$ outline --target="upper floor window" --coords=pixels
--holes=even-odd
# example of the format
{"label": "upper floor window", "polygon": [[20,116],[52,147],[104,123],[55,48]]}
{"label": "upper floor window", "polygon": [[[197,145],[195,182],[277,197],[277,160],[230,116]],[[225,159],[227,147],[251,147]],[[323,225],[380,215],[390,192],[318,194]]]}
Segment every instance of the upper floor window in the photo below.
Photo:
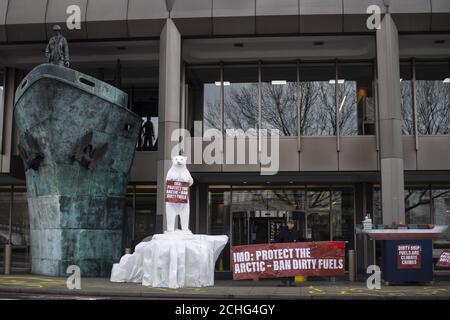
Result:
{"label": "upper floor window", "polygon": [[151,87],[145,88],[135,88],[133,87],[125,91],[129,94],[129,103],[130,109],[142,118],[142,124],[140,133],[137,144],[137,150],[142,151],[156,151],[158,144],[158,88]]}
{"label": "upper floor window", "polygon": [[426,135],[437,135],[441,134],[445,135],[450,134],[450,75],[448,62],[434,62],[417,62],[415,66],[416,68],[416,87],[417,129],[419,134]]}
{"label": "upper floor window", "polygon": [[157,63],[150,63],[146,65],[137,66],[131,63],[124,63],[120,75],[121,79],[120,83],[123,90],[128,93],[129,103],[129,109],[140,116],[142,120],[142,124],[136,147],[138,151],[156,151],[158,147],[158,121],[159,85],[159,67]]}
{"label": "upper floor window", "polygon": [[336,118],[336,69],[334,63],[302,63],[299,70],[300,76],[300,108],[301,112],[300,129],[300,134],[307,136],[335,136],[337,131]]}
{"label": "upper floor window", "polygon": [[400,85],[401,103],[403,122],[403,135],[410,135],[415,134],[415,127],[417,127],[417,134],[422,135],[446,135],[450,134],[450,65],[448,61],[430,60],[410,60],[401,62],[400,69]]}
{"label": "upper floor window", "polygon": [[242,129],[245,132],[251,130],[257,130],[259,121],[259,99],[258,76],[258,65],[251,64],[249,65],[225,65],[223,71],[224,79],[223,83],[224,97],[223,106],[224,104],[224,127],[225,133],[230,130]]}
{"label": "upper floor window", "polygon": [[266,62],[207,65],[195,65],[186,67],[187,100],[186,124],[188,129],[193,130],[194,121],[203,121],[203,130],[214,128],[226,134],[234,133],[234,130],[241,130],[249,134],[259,129],[276,130],[280,136],[326,136],[375,135],[375,120],[376,110],[373,85],[374,75],[373,61],[359,62],[310,62],[296,61],[281,63]]}
{"label": "upper floor window", "polygon": [[274,129],[278,130],[279,134],[283,136],[297,136],[297,85],[297,75],[296,64],[263,64],[261,68],[261,104],[261,125],[262,129]]}
{"label": "upper floor window", "polygon": [[375,109],[374,86],[373,82],[374,78],[374,67],[372,62],[352,62],[348,63],[338,63],[338,100],[337,98],[340,134],[344,136],[353,135],[375,135]]}
{"label": "upper floor window", "polygon": [[401,108],[402,116],[403,120],[402,131],[404,135],[414,135],[414,113],[412,97],[412,91],[413,85],[412,78],[413,80],[412,71],[412,63],[407,61],[400,63],[400,86]]}
{"label": "upper floor window", "polygon": [[193,121],[203,121],[203,130],[214,129],[221,130],[222,113],[221,110],[221,70],[219,65],[205,65],[203,66],[189,66],[186,70],[186,81],[188,90],[187,97],[187,103],[189,106],[187,114],[187,123],[189,124],[186,128],[193,133]]}

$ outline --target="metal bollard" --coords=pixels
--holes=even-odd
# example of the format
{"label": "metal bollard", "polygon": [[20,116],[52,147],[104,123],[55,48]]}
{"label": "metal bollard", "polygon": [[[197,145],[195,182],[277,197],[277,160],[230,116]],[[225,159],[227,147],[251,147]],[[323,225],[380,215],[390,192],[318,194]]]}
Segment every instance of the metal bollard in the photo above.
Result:
{"label": "metal bollard", "polygon": [[4,250],[4,273],[5,275],[9,275],[11,272],[11,264],[12,252],[12,248],[11,244],[6,244]]}
{"label": "metal bollard", "polygon": [[350,250],[348,251],[349,269],[349,281],[354,282],[356,278],[356,274],[355,257],[355,250]]}

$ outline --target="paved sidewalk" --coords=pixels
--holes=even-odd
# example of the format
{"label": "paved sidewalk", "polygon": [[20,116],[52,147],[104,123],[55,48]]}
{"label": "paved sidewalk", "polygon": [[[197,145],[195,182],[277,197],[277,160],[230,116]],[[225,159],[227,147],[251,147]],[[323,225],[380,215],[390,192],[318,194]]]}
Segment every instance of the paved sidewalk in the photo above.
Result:
{"label": "paved sidewalk", "polygon": [[8,292],[12,295],[19,293],[23,294],[62,295],[69,299],[77,296],[113,298],[155,298],[178,299],[318,299],[371,299],[415,299],[450,300],[450,281],[437,281],[432,285],[414,285],[384,286],[379,290],[371,290],[367,289],[364,282],[323,282],[313,281],[300,283],[295,287],[278,287],[279,281],[231,281],[217,280],[214,287],[173,289],[146,287],[135,283],[111,283],[107,278],[81,278],[81,290],[69,290],[66,286],[66,278],[60,278],[30,275],[0,275],[0,292],[2,297],[7,297]]}

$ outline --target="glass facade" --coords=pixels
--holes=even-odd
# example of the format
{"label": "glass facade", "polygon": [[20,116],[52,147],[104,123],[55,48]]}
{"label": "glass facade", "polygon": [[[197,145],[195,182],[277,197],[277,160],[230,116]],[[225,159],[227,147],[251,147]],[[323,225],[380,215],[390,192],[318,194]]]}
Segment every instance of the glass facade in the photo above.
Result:
{"label": "glass facade", "polygon": [[4,267],[3,246],[6,244],[13,244],[11,264],[13,272],[30,272],[31,268],[30,263],[30,234],[28,208],[26,192],[25,186],[21,185],[2,185],[0,188],[0,269]]}
{"label": "glass facade", "polygon": [[193,134],[193,121],[203,121],[203,130],[214,129],[221,130],[221,123],[222,119],[221,108],[221,68],[217,65],[207,66],[191,66],[186,69],[187,100],[190,107],[188,111],[188,119],[187,123],[192,124],[186,128]]}
{"label": "glass facade", "polygon": [[[431,190],[431,197],[433,200],[432,204],[433,220],[434,223],[440,225],[450,225],[450,189],[441,188],[443,189],[437,188]],[[450,245],[450,227],[441,235],[441,239],[435,242],[439,243],[444,242]]]}
{"label": "glass facade", "polygon": [[430,189],[414,188],[409,189],[405,190],[405,203],[406,223],[411,224],[427,224],[432,223],[432,220],[430,204]]}
{"label": "glass facade", "polygon": [[156,151],[158,148],[158,125],[159,121],[158,114],[159,88],[159,65],[144,65],[139,67],[133,66],[125,66],[121,72],[122,80],[122,89],[128,93],[129,101],[129,109],[142,117],[142,125],[137,145],[137,150],[142,151]]}
{"label": "glass facade", "polygon": [[354,191],[352,187],[344,187],[292,185],[288,186],[269,187],[253,186],[215,186],[209,188],[208,199],[209,234],[227,234],[230,238],[230,242],[222,253],[217,262],[216,269],[221,271],[230,269],[229,246],[275,242],[276,237],[288,218],[294,219],[302,238],[308,241],[319,241],[340,240],[349,242],[348,247],[352,247],[354,240]]}
{"label": "glass facade", "polygon": [[[427,224],[450,225],[450,188],[447,186],[421,186],[423,187],[408,188],[405,192],[406,223],[417,224]],[[448,229],[446,232],[442,234],[440,240],[434,242],[436,243],[444,243],[448,245],[450,244],[450,233]]]}
{"label": "glass facade", "polygon": [[413,59],[406,61],[401,61],[400,72],[400,83],[403,123],[403,135],[410,135],[416,134],[420,135],[450,135],[450,64],[448,61],[434,60],[419,60]]}
{"label": "glass facade", "polygon": [[412,62],[401,62],[400,67],[400,76],[401,104],[402,114],[403,120],[402,131],[404,135],[414,135],[414,115],[412,95],[413,85],[412,66]]}
{"label": "glass facade", "polygon": [[158,142],[158,87],[154,88],[133,88],[126,90],[129,96],[129,103],[130,109],[141,117],[143,122],[137,144],[137,150],[142,151],[156,151]]}
{"label": "glass facade", "polygon": [[244,132],[258,129],[259,117],[259,99],[258,70],[258,65],[226,65],[223,72],[224,76],[223,86],[224,94],[224,131],[227,135],[234,130],[243,130]]}
{"label": "glass facade", "polygon": [[331,236],[330,229],[330,211],[331,207],[330,197],[331,195],[329,190],[325,189],[316,189],[318,190],[310,191],[306,191],[307,207],[305,221],[306,233],[306,239],[310,239],[313,241],[326,241],[330,240]]}
{"label": "glass facade", "polygon": [[[208,200],[210,219],[209,217],[210,224],[209,229],[209,233],[213,235],[218,235],[229,234],[230,222],[230,213],[231,193],[226,190],[228,189],[215,189],[208,193]],[[216,263],[216,270],[222,271],[229,268],[225,267],[230,265],[230,258],[228,253],[230,249],[230,242],[228,242],[223,250],[220,255]]]}
{"label": "glass facade", "polygon": [[[450,225],[450,186],[426,185],[420,185],[416,186],[405,186],[405,219],[404,223],[409,224],[427,224]],[[382,224],[381,193],[379,187],[374,187],[373,196],[374,224]],[[434,244],[439,243],[450,245],[450,233],[449,230],[442,234],[441,239],[434,241]]]}
{"label": "glass facade", "polygon": [[425,135],[446,135],[450,134],[450,81],[449,62],[425,61],[427,62],[416,62],[415,67],[416,82],[417,124],[418,134]]}
{"label": "glass facade", "polygon": [[376,225],[382,224],[382,208],[381,191],[379,186],[374,186],[373,191],[373,199],[372,203],[373,207],[373,224]]}
{"label": "glass facade", "polygon": [[298,117],[297,106],[297,73],[295,64],[268,64],[261,67],[261,97],[262,101],[261,114],[261,125],[262,129],[277,129],[280,135],[285,136],[297,136],[297,121]]}
{"label": "glass facade", "polygon": [[376,107],[374,95],[374,70],[373,61],[357,62],[348,61],[342,62],[297,62],[273,63],[269,62],[204,65],[190,65],[186,67],[186,82],[187,88],[186,99],[188,106],[186,125],[192,132],[195,121],[203,121],[203,130],[214,128],[227,134],[235,134],[235,130],[241,130],[249,134],[256,134],[257,129],[276,129],[280,136],[337,136],[338,130],[341,136],[376,135]]}
{"label": "glass facade", "polygon": [[[377,110],[374,85],[375,73],[374,61],[358,61],[310,62],[299,61],[295,62],[275,63],[264,62],[251,64],[230,64],[211,66],[187,66],[188,103],[193,113],[188,120],[188,127],[192,127],[193,120],[204,121],[204,128],[226,129],[277,129],[281,136],[336,136],[338,132],[342,136],[375,135]],[[409,59],[400,61],[400,91],[403,122],[402,131],[404,135],[450,135],[450,63],[446,61]],[[198,87],[192,83],[202,83]],[[221,95],[223,89],[223,104]]]}
{"label": "glass facade", "polygon": [[300,105],[301,115],[300,134],[307,136],[336,136],[336,89],[335,85],[336,73],[336,68],[335,63],[314,63],[310,64],[300,64]]}
{"label": "glass facade", "polygon": [[338,103],[339,125],[341,135],[376,135],[375,124],[376,115],[374,88],[374,66],[372,62],[361,62],[357,63],[346,63],[338,64]]}
{"label": "glass facade", "polygon": [[155,233],[156,217],[156,204],[157,190],[155,185],[129,185],[127,189],[126,209],[124,223],[123,244],[124,248],[133,248],[145,238]]}
{"label": "glass facade", "polygon": [[332,219],[331,224],[333,228],[333,240],[339,240],[352,242],[354,233],[354,220],[355,216],[354,201],[354,193],[352,188],[342,188],[339,190],[333,190],[331,196],[332,196],[331,207],[331,215]]}
{"label": "glass facade", "polygon": [[[21,246],[29,245],[29,222],[28,209],[25,186],[0,186],[0,244],[5,244],[10,243],[14,245]],[[10,212],[12,217],[11,224],[12,228],[11,239],[9,234]]]}

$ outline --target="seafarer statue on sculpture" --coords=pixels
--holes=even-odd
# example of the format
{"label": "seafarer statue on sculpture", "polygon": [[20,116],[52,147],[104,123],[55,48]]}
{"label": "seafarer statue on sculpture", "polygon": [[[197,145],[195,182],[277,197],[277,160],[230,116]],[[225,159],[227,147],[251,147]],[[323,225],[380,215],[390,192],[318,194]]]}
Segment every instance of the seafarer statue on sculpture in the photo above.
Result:
{"label": "seafarer statue on sculpture", "polygon": [[48,59],[48,63],[54,64],[62,66],[69,67],[70,65],[69,52],[68,44],[66,38],[62,34],[60,25],[54,25],[53,30],[56,34],[50,40],[46,48],[45,54]]}

